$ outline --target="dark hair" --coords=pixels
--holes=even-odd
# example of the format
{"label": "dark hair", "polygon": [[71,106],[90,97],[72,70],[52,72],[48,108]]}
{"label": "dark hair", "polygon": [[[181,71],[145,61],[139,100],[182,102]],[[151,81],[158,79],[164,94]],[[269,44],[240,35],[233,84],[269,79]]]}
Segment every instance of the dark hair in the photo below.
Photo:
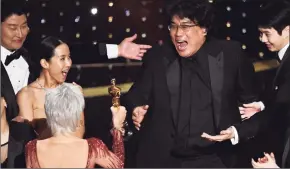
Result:
{"label": "dark hair", "polygon": [[281,35],[283,30],[286,26],[290,25],[290,3],[282,0],[274,0],[262,6],[259,14],[258,25],[261,28],[273,28]]}
{"label": "dark hair", "polygon": [[26,16],[27,11],[26,7],[24,3],[24,0],[1,0],[1,22],[4,22],[6,19],[14,14],[19,16],[24,15]]}
{"label": "dark hair", "polygon": [[55,50],[58,46],[64,43],[64,42],[60,40],[61,39],[54,37],[51,36],[47,37],[41,41],[38,51],[40,52],[38,54],[39,60],[44,59],[48,61],[54,56]]}
{"label": "dark hair", "polygon": [[168,5],[167,9],[167,13],[170,18],[168,19],[171,19],[176,15],[181,18],[188,18],[197,24],[201,27],[205,28],[208,30],[210,29],[212,24],[214,15],[213,12],[214,12],[212,7],[210,3],[206,0],[177,0]]}

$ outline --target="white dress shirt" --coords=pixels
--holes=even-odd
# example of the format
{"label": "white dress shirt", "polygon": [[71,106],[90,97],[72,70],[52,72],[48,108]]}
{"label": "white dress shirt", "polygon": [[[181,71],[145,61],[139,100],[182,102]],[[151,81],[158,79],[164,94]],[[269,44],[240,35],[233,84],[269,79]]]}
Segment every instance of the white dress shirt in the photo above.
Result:
{"label": "white dress shirt", "polygon": [[107,52],[108,59],[113,59],[118,57],[118,45],[112,44],[106,44]]}
{"label": "white dress shirt", "polygon": [[282,60],[289,46],[289,43],[281,49],[278,53],[279,59]]}
{"label": "white dress shirt", "polygon": [[29,66],[25,59],[24,59],[21,55],[19,59],[15,60],[14,60],[7,66],[5,65],[5,61],[8,55],[14,53],[1,46],[1,61],[3,64],[6,70],[15,93],[16,95],[23,87],[27,86],[28,82],[29,74],[30,74],[29,70]]}

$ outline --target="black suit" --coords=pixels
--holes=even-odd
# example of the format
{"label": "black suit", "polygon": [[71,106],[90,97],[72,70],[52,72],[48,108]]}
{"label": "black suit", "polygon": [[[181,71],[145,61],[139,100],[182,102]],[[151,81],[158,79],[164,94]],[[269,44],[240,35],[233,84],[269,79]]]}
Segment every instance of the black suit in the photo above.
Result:
{"label": "black suit", "polygon": [[[11,121],[12,119],[18,115],[19,111],[18,105],[16,100],[16,96],[8,75],[4,66],[1,61],[1,85],[3,97],[4,97],[7,104],[6,115],[7,120],[9,125],[9,137],[7,163],[7,167],[10,168],[25,168],[24,148],[26,144],[29,140],[34,139],[35,137],[33,130],[29,124],[25,123],[20,123]],[[35,80],[33,72],[34,68],[29,56],[27,54],[29,53],[23,53],[23,57],[27,62],[29,66],[30,75],[29,78],[29,82],[31,82]]]}
{"label": "black suit", "polygon": [[290,131],[290,76],[290,49],[289,47],[284,55],[280,65],[277,70],[276,75],[274,79],[272,92],[270,92],[272,100],[266,107],[265,111],[257,113],[248,120],[240,124],[236,125],[238,132],[241,141],[245,141],[250,139],[257,135],[260,132],[269,132],[269,137],[274,137],[275,142],[271,143],[276,145],[275,155],[279,165],[281,161],[284,168],[285,166],[290,167],[289,145]]}
{"label": "black suit", "polygon": [[[137,150],[136,161],[137,167],[181,167],[179,166],[173,166],[171,154],[174,138],[174,134],[176,119],[172,116],[176,109],[176,105],[179,101],[177,97],[172,97],[180,85],[180,75],[177,61],[179,57],[172,45],[165,44],[161,48],[156,47],[149,51],[148,55],[144,59],[143,68],[143,73],[138,81],[137,80],[124,98],[129,113],[134,107],[149,104],[150,107],[146,115],[139,133],[139,141]],[[241,121],[240,115],[238,107],[238,103],[248,103],[257,100],[253,85],[254,77],[254,72],[253,65],[245,59],[239,43],[227,41],[213,40],[209,40],[206,44],[206,49],[204,49],[203,55],[208,58],[208,70],[210,79],[206,79],[202,72],[198,72],[199,76],[205,81],[209,81],[208,87],[210,88],[212,96],[213,125],[216,131],[227,128],[233,124]],[[227,166],[233,166],[234,160],[234,155],[232,157],[233,147],[229,141],[216,146],[223,150],[216,152]]]}

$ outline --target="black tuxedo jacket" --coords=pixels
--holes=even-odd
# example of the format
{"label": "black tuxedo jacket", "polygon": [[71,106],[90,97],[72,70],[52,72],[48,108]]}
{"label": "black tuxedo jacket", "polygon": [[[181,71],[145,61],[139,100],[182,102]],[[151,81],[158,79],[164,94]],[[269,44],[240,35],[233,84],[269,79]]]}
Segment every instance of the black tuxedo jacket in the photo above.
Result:
{"label": "black tuxedo jacket", "polygon": [[[180,85],[179,73],[176,67],[178,56],[173,46],[166,44],[161,47],[154,47],[145,57],[140,78],[134,84],[124,98],[124,102],[129,112],[132,112],[134,107],[148,104],[150,106],[141,127],[140,132],[137,133],[139,140],[137,151],[136,160],[137,167],[172,167],[168,162],[173,142],[173,131],[177,120],[173,116],[172,105],[179,101],[170,100],[170,93],[174,91]],[[241,121],[238,105],[240,103],[248,103],[257,100],[257,96],[254,92],[255,90],[253,85],[254,79],[254,72],[253,65],[246,59],[239,43],[231,41],[215,40],[207,40],[207,52],[204,57],[208,57],[209,70],[210,74],[210,79],[206,79],[202,72],[198,72],[204,81],[209,81],[208,87],[212,90],[212,102],[214,118],[214,125],[217,131],[227,128],[232,125]],[[234,159],[230,155],[233,147],[229,141],[221,145],[224,152],[220,156],[228,166],[232,166]],[[133,116],[128,115],[129,119]]]}
{"label": "black tuxedo jacket", "polygon": [[[266,105],[266,109],[262,112],[257,113],[249,119],[238,125],[236,125],[238,132],[241,141],[250,139],[257,135],[260,132],[267,132],[271,131],[271,137],[276,137],[274,138],[278,141],[272,144],[277,144],[277,155],[276,153],[277,161],[281,162],[284,168],[287,162],[288,166],[286,167],[290,167],[289,144],[290,146],[290,99],[290,49],[289,46],[277,70],[276,75],[273,82],[273,87],[271,93],[270,91],[272,100],[270,101],[269,105]],[[281,161],[281,157],[283,153],[282,161]]]}
{"label": "black tuxedo jacket", "polygon": [[[7,72],[2,62],[1,63],[1,85],[3,85],[5,89],[4,93],[7,105],[7,116],[8,120],[10,120],[17,116],[19,111],[16,98],[12,84],[10,80]],[[28,80],[28,84],[32,82],[36,79],[35,74],[36,71],[39,71],[36,67],[34,62],[32,61],[30,56],[27,51],[23,47],[22,49],[22,57],[24,58],[28,65],[30,74]]]}

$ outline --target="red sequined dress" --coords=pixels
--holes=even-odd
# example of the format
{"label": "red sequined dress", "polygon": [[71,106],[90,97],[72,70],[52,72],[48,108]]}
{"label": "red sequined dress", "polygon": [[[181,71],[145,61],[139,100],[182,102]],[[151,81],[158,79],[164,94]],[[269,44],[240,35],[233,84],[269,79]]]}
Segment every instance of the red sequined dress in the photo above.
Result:
{"label": "red sequined dress", "polygon": [[[90,139],[86,139],[88,143],[89,147],[87,165],[86,163],[86,168],[94,168],[96,163],[96,158],[101,158],[108,157],[108,158],[112,157],[112,154],[107,147],[100,139],[94,138],[88,138]],[[113,149],[113,154],[118,157],[117,161],[117,165],[116,168],[123,168],[124,166],[124,159],[125,161],[124,152],[124,147],[123,138],[121,132],[117,130],[111,130],[111,132],[113,136],[113,144],[112,151]],[[36,147],[37,141],[36,139],[27,143],[25,150],[26,164],[27,168],[41,168],[38,161]]]}

